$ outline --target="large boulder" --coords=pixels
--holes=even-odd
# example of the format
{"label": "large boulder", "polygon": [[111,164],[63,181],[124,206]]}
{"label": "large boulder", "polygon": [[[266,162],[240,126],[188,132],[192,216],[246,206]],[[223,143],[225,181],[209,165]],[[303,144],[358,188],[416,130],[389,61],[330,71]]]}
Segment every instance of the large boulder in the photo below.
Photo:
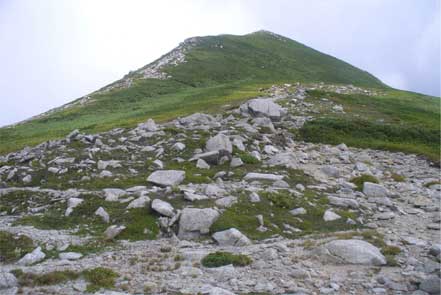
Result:
{"label": "large boulder", "polygon": [[185,178],[185,171],[177,170],[158,170],[149,175],[148,179],[147,177],[147,181],[155,184],[161,186],[174,186],[180,184]]}
{"label": "large boulder", "polygon": [[223,150],[227,151],[231,154],[233,149],[232,144],[228,136],[225,135],[221,133],[220,133],[215,136],[210,138],[206,143],[206,150],[209,151],[218,151]]}
{"label": "large boulder", "polygon": [[264,116],[269,118],[274,121],[279,121],[284,114],[283,108],[279,105],[274,102],[270,99],[264,98],[258,98],[250,100],[246,104],[246,109],[243,108],[241,109],[255,117]]}
{"label": "large boulder", "polygon": [[335,240],[327,243],[321,246],[316,250],[316,254],[323,259],[331,262],[338,263],[354,264],[373,265],[386,265],[386,259],[381,253],[379,249],[373,245],[363,240],[358,240],[352,239],[350,240]]}
{"label": "large boulder", "polygon": [[388,190],[384,187],[381,185],[369,182],[364,182],[363,187],[363,192],[366,196],[371,197],[387,197],[389,194]]}
{"label": "large boulder", "polygon": [[251,241],[243,234],[238,230],[234,228],[232,228],[227,230],[219,232],[213,233],[212,237],[219,245],[224,246],[246,246],[251,244]]}
{"label": "large boulder", "polygon": [[167,202],[163,201],[159,199],[155,199],[152,203],[152,209],[161,214],[162,215],[169,217],[173,217],[175,215],[173,206]]}
{"label": "large boulder", "polygon": [[217,220],[219,216],[219,211],[209,208],[200,209],[196,208],[184,208],[180,217],[178,237],[182,239],[190,239],[197,238],[201,235],[209,233],[210,226]]}

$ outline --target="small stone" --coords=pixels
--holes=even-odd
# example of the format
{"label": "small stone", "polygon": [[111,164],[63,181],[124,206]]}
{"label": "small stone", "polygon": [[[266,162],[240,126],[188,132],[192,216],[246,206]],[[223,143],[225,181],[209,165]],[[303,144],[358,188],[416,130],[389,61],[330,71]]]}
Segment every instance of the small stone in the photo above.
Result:
{"label": "small stone", "polygon": [[382,212],[384,213],[380,213],[374,214],[374,216],[373,217],[378,220],[386,220],[393,219],[395,216],[396,215],[392,212]]}
{"label": "small stone", "polygon": [[230,167],[234,168],[242,166],[244,164],[242,160],[239,158],[232,158],[231,162],[230,163]]}
{"label": "small stone", "polygon": [[303,215],[307,213],[306,209],[305,209],[301,207],[300,208],[296,208],[289,211],[289,213],[295,216],[299,215]]}
{"label": "small stone", "polygon": [[103,207],[99,207],[95,212],[94,214],[101,217],[103,221],[103,222],[108,223],[109,223],[110,219],[109,215],[105,210]]}
{"label": "small stone", "polygon": [[108,240],[114,239],[117,235],[119,235],[122,231],[126,229],[126,227],[121,225],[122,226],[115,225],[111,225],[113,226],[110,226],[105,230],[104,235],[105,239]]}
{"label": "small stone", "polygon": [[157,159],[153,161],[152,164],[155,168],[159,169],[163,169],[164,168],[164,164],[161,160]]}
{"label": "small stone", "polygon": [[180,142],[178,142],[174,144],[172,148],[177,151],[183,151],[186,147],[186,145]]}
{"label": "small stone", "polygon": [[77,260],[83,257],[84,256],[80,253],[72,252],[64,252],[59,254],[59,258],[63,260]]}
{"label": "small stone", "polygon": [[250,181],[255,180],[273,181],[282,180],[284,176],[280,175],[270,174],[258,173],[254,173],[250,172],[245,175],[244,180]]}
{"label": "small stone", "polygon": [[249,198],[250,202],[255,203],[262,201],[260,200],[260,196],[255,192],[252,192],[249,196]]}
{"label": "small stone", "polygon": [[196,165],[197,168],[202,169],[210,169],[210,165],[204,160],[202,159],[198,159]]}
{"label": "small stone", "polygon": [[326,210],[323,216],[323,220],[327,222],[330,221],[332,221],[337,220],[341,218],[341,216],[335,213],[330,210]]}

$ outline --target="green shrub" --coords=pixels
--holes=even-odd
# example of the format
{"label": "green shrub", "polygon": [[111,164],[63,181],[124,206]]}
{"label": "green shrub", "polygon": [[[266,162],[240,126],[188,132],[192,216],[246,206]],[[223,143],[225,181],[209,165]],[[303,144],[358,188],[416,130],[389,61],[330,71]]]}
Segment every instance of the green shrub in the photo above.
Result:
{"label": "green shrub", "polygon": [[363,175],[351,179],[350,182],[354,183],[357,187],[357,190],[362,191],[364,182],[379,183],[378,179],[371,175],[367,174],[363,174]]}
{"label": "green shrub", "polygon": [[392,179],[397,182],[403,182],[407,179],[405,177],[401,175],[396,173],[392,173],[391,176]]}
{"label": "green shrub", "polygon": [[227,252],[223,252],[219,251],[217,252],[208,254],[208,255],[203,258],[201,262],[204,267],[212,268],[233,264],[231,265],[238,266],[244,266],[248,265],[252,263],[252,259],[249,257],[245,255],[241,254],[235,254]]}
{"label": "green shrub", "polygon": [[280,208],[291,209],[294,205],[294,199],[290,194],[288,191],[284,190],[283,191],[273,192],[265,192],[261,193],[262,197],[266,198],[270,201],[276,206]]}
{"label": "green shrub", "polygon": [[247,153],[241,153],[239,156],[243,163],[248,164],[258,164],[259,162],[260,161],[251,155]]}

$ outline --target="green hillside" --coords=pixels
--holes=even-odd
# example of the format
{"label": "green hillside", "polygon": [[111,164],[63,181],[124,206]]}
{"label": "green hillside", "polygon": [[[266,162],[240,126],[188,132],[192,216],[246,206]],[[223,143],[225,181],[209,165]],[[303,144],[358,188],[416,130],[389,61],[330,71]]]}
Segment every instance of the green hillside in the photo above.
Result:
{"label": "green hillside", "polygon": [[[197,112],[217,112],[220,107],[232,107],[247,99],[260,95],[259,89],[269,87],[274,84],[302,82],[302,83],[321,82],[333,84],[350,84],[371,89],[380,89],[385,92],[393,91],[372,75],[336,58],[322,53],[292,40],[269,32],[261,31],[243,36],[224,35],[196,38],[185,54],[185,62],[177,65],[169,65],[161,70],[171,77],[167,79],[144,79],[139,71],[132,72],[113,84],[116,85],[130,79],[130,87],[115,88],[109,91],[99,91],[89,95],[90,99],[87,103],[74,105],[55,111],[48,115],[11,127],[0,129],[0,155],[29,145],[34,145],[49,139],[61,138],[74,129],[90,133],[108,130],[117,127],[130,127],[151,117],[159,121],[163,121]],[[412,104],[427,103],[422,95],[416,95],[406,92],[395,92],[383,101],[386,105],[402,93],[411,98]],[[422,111],[418,116],[434,118],[433,123],[437,120],[436,113]],[[311,136],[305,131],[304,137],[314,141],[327,139]],[[400,104],[406,105],[409,100],[400,100]],[[430,100],[434,108],[438,102]],[[363,107],[356,110],[362,113]]]}

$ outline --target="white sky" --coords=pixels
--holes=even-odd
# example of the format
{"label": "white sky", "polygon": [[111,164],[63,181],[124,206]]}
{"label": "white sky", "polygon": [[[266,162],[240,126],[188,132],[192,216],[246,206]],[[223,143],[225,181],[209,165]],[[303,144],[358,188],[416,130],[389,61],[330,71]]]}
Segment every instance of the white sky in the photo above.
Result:
{"label": "white sky", "polygon": [[227,33],[232,34],[245,34],[261,29],[270,30],[342,59],[375,75],[392,87],[440,96],[440,0],[434,0],[335,0],[331,1],[319,0],[270,0],[180,1],[112,0],[0,0],[0,126],[16,122],[78,98],[120,78],[129,71],[147,64],[173,48],[187,37]]}

